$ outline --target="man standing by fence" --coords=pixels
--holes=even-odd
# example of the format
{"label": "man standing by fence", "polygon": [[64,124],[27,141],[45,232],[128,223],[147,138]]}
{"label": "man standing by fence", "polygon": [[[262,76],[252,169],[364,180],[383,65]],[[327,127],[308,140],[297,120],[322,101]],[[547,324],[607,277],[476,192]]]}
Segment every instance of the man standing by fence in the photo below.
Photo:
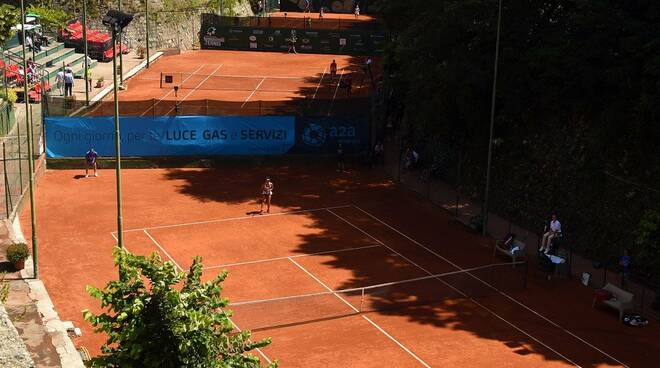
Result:
{"label": "man standing by fence", "polygon": [[64,74],[64,79],[65,97],[68,96],[72,96],[72,92],[74,81],[74,75],[71,69],[67,69]]}

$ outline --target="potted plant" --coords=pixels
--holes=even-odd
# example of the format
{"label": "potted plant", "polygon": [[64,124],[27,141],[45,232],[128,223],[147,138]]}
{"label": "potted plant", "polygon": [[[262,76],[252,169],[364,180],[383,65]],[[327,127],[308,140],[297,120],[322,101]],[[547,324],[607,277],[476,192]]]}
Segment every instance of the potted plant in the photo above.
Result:
{"label": "potted plant", "polygon": [[96,88],[102,88],[104,85],[104,78],[105,77],[101,76],[97,79],[96,84]]}
{"label": "potted plant", "polygon": [[29,251],[27,245],[24,243],[15,243],[8,246],[6,253],[7,260],[13,265],[14,269],[18,271],[23,269],[25,265],[25,261],[29,255]]}

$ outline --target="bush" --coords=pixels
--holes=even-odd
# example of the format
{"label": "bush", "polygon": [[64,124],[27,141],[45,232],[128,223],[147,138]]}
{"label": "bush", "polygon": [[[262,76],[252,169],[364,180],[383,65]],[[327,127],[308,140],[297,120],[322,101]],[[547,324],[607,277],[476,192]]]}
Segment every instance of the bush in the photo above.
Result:
{"label": "bush", "polygon": [[15,263],[27,259],[29,255],[29,251],[27,245],[24,243],[15,243],[10,245],[7,249],[6,254],[8,262]]}
{"label": "bush", "polygon": [[[176,368],[183,367],[226,368],[263,368],[258,357],[251,355],[250,351],[267,346],[272,341],[268,338],[252,342],[250,331],[236,332],[230,319],[231,313],[227,308],[230,302],[221,295],[222,284],[228,273],[222,272],[211,281],[201,282],[202,269],[201,258],[195,257],[188,272],[179,272],[173,262],[163,262],[157,253],[147,257],[133,255],[116,246],[113,252],[115,264],[119,269],[119,279],[108,282],[103,289],[88,286],[87,290],[91,296],[99,300],[104,313],[95,314],[87,310],[83,311],[84,319],[92,324],[96,332],[105,333],[108,338],[107,342],[101,349],[102,354],[94,358],[92,366],[106,367]],[[278,363],[272,363],[268,368],[276,368]]]}
{"label": "bush", "polygon": [[17,95],[14,89],[7,89],[7,93],[5,95],[5,91],[3,87],[1,90],[0,88],[0,99],[7,101],[10,106],[14,105],[18,99]]}

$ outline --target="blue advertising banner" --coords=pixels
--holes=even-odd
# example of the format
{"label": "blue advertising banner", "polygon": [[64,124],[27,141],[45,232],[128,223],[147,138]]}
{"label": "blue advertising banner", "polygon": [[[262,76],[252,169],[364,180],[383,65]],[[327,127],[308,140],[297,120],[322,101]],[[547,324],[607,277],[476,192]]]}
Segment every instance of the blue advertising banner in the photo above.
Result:
{"label": "blue advertising banner", "polygon": [[[277,155],[289,152],[295,144],[295,118],[291,116],[165,116],[156,118],[148,117],[122,117],[120,121],[121,128],[122,156],[199,156],[228,155]],[[47,157],[82,157],[89,148],[93,148],[102,156],[115,156],[113,117],[46,117],[46,149]]]}
{"label": "blue advertising banner", "polygon": [[361,118],[357,117],[346,118],[338,117],[306,117],[298,120],[296,127],[296,143],[292,152],[297,153],[332,153],[336,152],[337,146],[341,143],[345,153],[359,153],[369,148],[369,120],[365,117]]}

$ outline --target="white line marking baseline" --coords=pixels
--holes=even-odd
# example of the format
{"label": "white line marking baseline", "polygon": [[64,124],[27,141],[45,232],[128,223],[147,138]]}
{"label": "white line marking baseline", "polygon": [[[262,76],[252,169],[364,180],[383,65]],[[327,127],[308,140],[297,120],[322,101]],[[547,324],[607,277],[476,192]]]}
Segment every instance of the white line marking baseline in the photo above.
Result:
{"label": "white line marking baseline", "polygon": [[[147,230],[151,230],[167,228],[188,226],[231,221],[250,219],[258,219],[284,215],[297,214],[301,213],[326,211],[326,210],[352,207],[352,205],[340,205],[336,206],[326,207],[321,208],[307,209],[280,212],[276,213],[269,213],[261,215],[249,215],[230,218],[217,219],[183,223],[165,225],[161,225],[123,230],[123,233]],[[115,230],[112,234],[116,234]]]}

